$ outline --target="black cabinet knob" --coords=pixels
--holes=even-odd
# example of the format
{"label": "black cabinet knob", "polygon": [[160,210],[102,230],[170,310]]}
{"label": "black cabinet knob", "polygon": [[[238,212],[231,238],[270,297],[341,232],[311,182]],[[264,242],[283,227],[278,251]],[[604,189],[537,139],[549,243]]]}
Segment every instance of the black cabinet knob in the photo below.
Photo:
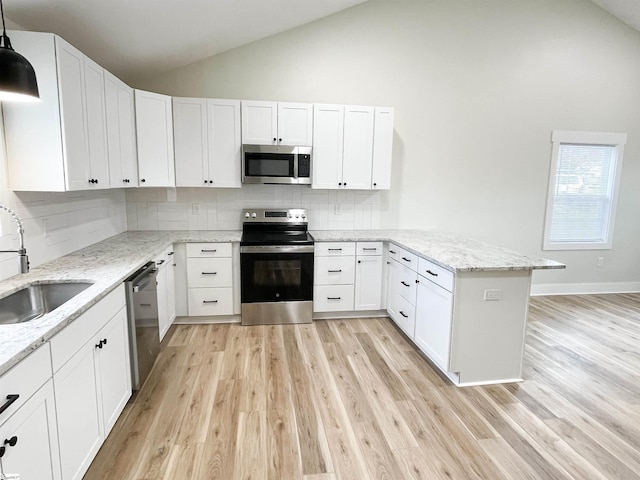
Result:
{"label": "black cabinet knob", "polygon": [[16,445],[17,443],[18,438],[17,436],[13,436],[9,439],[5,439],[4,441],[4,445],[8,445],[7,444],[12,447]]}
{"label": "black cabinet knob", "polygon": [[140,180],[143,184],[144,183],[146,182],[146,178],[145,180],[144,178]]}
{"label": "black cabinet knob", "polygon": [[208,180],[204,180],[204,183],[207,184],[208,182]]}
{"label": "black cabinet knob", "polygon": [[377,186],[377,183],[374,182],[373,185],[374,187]]}
{"label": "black cabinet knob", "polygon": [[338,182],[340,183],[337,185],[342,186],[342,182]]}
{"label": "black cabinet knob", "polygon": [[282,142],[282,138],[280,138],[279,137],[278,142]]}
{"label": "black cabinet knob", "polygon": [[274,142],[278,140],[274,137],[273,140]]}

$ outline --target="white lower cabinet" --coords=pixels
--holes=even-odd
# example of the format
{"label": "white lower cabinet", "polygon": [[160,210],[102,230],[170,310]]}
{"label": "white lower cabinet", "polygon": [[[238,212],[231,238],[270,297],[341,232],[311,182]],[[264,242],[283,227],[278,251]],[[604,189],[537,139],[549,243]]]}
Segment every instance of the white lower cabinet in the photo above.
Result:
{"label": "white lower cabinet", "polygon": [[389,263],[388,267],[387,304],[387,311],[396,324],[413,340],[415,333],[416,309],[416,282],[418,276],[416,270],[418,266],[417,257],[409,252],[394,245],[390,245],[388,252]]}
{"label": "white lower cabinet", "polygon": [[62,476],[64,480],[81,479],[125,405],[131,394],[131,384],[128,339],[127,318],[125,305],[124,288],[121,286],[109,294],[51,339],[51,356],[54,370],[53,379],[55,395]]}
{"label": "white lower cabinet", "polygon": [[158,309],[159,330],[160,342],[164,337],[176,317],[175,272],[174,255],[174,251],[173,246],[166,249],[156,261],[156,265],[158,270],[157,279],[157,287]]}
{"label": "white lower cabinet", "polygon": [[24,359],[0,378],[0,396],[4,410],[0,415],[0,440],[5,450],[2,460],[5,474],[17,474],[21,480],[59,480],[61,476],[53,385],[51,378],[51,367],[50,348],[48,342]]}
{"label": "white lower cabinet", "polygon": [[415,342],[422,351],[426,354],[440,367],[445,370],[449,371],[450,361],[453,293],[420,275],[417,290],[417,312],[415,330]]}
{"label": "white lower cabinet", "polygon": [[187,245],[187,282],[188,286],[187,299],[189,316],[209,316],[230,315],[234,314],[233,275],[232,243],[194,243]]}
{"label": "white lower cabinet", "polygon": [[357,242],[357,248],[354,302],[354,309],[359,311],[368,310],[379,310],[381,306],[382,280],[383,271],[382,242]]}
{"label": "white lower cabinet", "polygon": [[314,270],[314,284],[313,307],[314,312],[330,312],[353,311],[355,291],[354,287],[355,277],[355,260],[356,246],[355,242],[323,242],[315,245]]}

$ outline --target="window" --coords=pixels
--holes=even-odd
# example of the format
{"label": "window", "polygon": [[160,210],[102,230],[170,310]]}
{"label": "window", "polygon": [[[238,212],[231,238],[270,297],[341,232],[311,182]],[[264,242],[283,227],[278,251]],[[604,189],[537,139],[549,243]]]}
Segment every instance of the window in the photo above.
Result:
{"label": "window", "polygon": [[552,135],[552,157],[546,215],[543,250],[610,249],[612,244],[612,236],[624,147],[628,135],[619,133],[603,133],[554,131]]}

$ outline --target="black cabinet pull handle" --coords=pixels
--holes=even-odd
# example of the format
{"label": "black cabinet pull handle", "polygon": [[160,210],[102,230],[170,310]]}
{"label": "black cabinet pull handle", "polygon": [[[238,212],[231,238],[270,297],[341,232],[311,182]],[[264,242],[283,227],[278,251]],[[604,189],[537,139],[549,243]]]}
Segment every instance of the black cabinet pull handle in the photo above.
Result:
{"label": "black cabinet pull handle", "polygon": [[215,249],[201,249],[201,253],[214,253],[218,251]]}
{"label": "black cabinet pull handle", "polygon": [[0,414],[1,414],[6,410],[18,399],[20,395],[18,394],[10,394],[6,396],[6,402],[1,406],[0,407]]}
{"label": "black cabinet pull handle", "polygon": [[102,349],[103,347],[103,342],[101,339],[99,343],[94,346],[97,348]]}
{"label": "black cabinet pull handle", "polygon": [[403,281],[401,281],[401,284],[405,286],[405,287],[409,287],[411,286]]}
{"label": "black cabinet pull handle", "polygon": [[218,303],[218,300],[203,300],[203,303],[206,304],[213,304]]}
{"label": "black cabinet pull handle", "polygon": [[107,339],[106,337],[103,341],[103,344],[106,345],[107,343]]}
{"label": "black cabinet pull handle", "polygon": [[4,446],[0,446],[0,457],[1,459],[4,455],[6,451],[6,448]]}
{"label": "black cabinet pull handle", "polygon": [[337,269],[339,270],[328,270],[328,273],[338,273],[342,272],[342,269]]}
{"label": "black cabinet pull handle", "polygon": [[7,444],[11,447],[15,446],[17,444],[18,438],[17,436],[13,436],[9,439],[5,439],[4,441],[4,445],[8,445]]}
{"label": "black cabinet pull handle", "polygon": [[165,260],[163,260],[165,259],[158,261],[157,265],[159,266],[163,264],[164,262],[165,264]]}
{"label": "black cabinet pull handle", "polygon": [[329,248],[328,251],[342,251],[342,248]]}
{"label": "black cabinet pull handle", "polygon": [[418,279],[416,279],[415,282],[417,284],[419,284],[420,283]]}
{"label": "black cabinet pull handle", "polygon": [[340,297],[327,297],[328,300],[339,300],[342,298]]}
{"label": "black cabinet pull handle", "polygon": [[392,250],[389,250],[389,253],[394,254],[398,253],[397,252]]}
{"label": "black cabinet pull handle", "polygon": [[437,278],[438,274],[433,272],[430,270],[426,270],[426,273],[431,274],[429,275],[436,276]]}
{"label": "black cabinet pull handle", "polygon": [[217,275],[217,272],[202,272],[202,275]]}
{"label": "black cabinet pull handle", "polygon": [[174,255],[174,252],[172,251],[170,252],[166,255],[170,256]]}
{"label": "black cabinet pull handle", "polygon": [[407,262],[411,262],[411,260],[405,257],[402,257],[403,260]]}
{"label": "black cabinet pull handle", "polygon": [[377,248],[363,248],[363,251],[377,251]]}
{"label": "black cabinet pull handle", "polygon": [[408,315],[404,314],[404,312],[400,311],[399,312],[404,318],[408,318]]}

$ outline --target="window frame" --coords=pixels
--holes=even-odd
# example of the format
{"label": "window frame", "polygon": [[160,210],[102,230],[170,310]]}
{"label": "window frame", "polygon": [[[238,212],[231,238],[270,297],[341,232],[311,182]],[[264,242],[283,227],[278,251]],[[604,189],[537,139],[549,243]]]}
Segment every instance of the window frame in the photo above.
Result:
{"label": "window frame", "polygon": [[[543,250],[603,250],[612,248],[614,228],[621,178],[624,149],[627,139],[627,133],[584,132],[572,131],[552,131],[552,153],[548,187],[543,240]],[[608,218],[608,224],[605,229],[606,234],[603,242],[563,242],[551,241],[551,235],[552,215],[555,202],[558,172],[559,155],[560,145],[578,145],[607,146],[615,148],[616,154],[613,167],[613,180],[609,205]]]}

